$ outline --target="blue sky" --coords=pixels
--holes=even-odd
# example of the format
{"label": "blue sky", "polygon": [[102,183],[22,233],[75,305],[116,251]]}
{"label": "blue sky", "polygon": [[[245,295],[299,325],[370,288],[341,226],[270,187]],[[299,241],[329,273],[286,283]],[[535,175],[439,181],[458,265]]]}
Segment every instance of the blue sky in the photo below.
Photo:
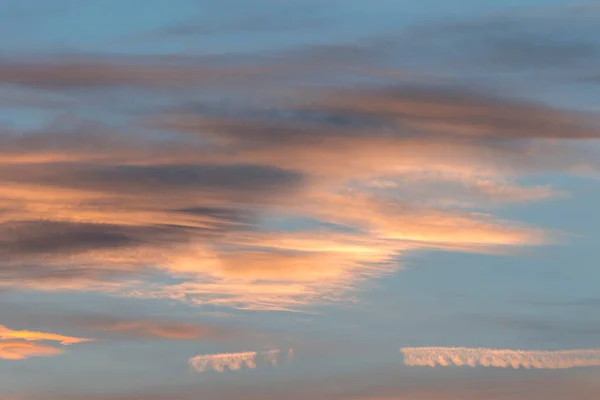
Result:
{"label": "blue sky", "polygon": [[433,399],[596,399],[599,393],[600,326],[598,177],[599,170],[600,7],[597,3],[541,0],[482,1],[226,0],[119,0],[0,0],[0,400],[101,399],[295,399],[378,400]]}

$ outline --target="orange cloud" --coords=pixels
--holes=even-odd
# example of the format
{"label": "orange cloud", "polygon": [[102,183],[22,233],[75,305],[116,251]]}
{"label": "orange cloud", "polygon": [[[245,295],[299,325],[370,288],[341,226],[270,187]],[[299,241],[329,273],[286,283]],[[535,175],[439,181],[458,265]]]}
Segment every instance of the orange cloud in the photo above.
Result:
{"label": "orange cloud", "polygon": [[63,350],[55,347],[34,343],[40,341],[49,341],[58,342],[63,345],[70,345],[92,341],[95,339],[90,339],[73,337],[56,334],[22,330],[12,330],[4,326],[0,325],[0,358],[12,360],[17,360],[41,356],[52,356],[61,354]]}
{"label": "orange cloud", "polygon": [[20,360],[35,357],[43,357],[60,355],[64,351],[61,349],[36,343],[13,341],[0,341],[0,359],[13,360]]}
{"label": "orange cloud", "polygon": [[[359,101],[361,89],[344,96],[324,94],[314,104],[257,110],[236,109],[182,110],[147,122],[143,129],[159,128],[168,135],[128,135],[97,126],[75,125],[26,135],[9,134],[0,138],[0,208],[0,287],[23,290],[79,290],[145,298],[167,298],[194,303],[257,309],[295,310],[310,303],[352,298],[351,290],[362,281],[398,271],[402,255],[408,251],[429,248],[475,252],[501,252],[513,247],[546,244],[557,240],[553,232],[498,218],[469,208],[516,202],[535,201],[559,195],[548,186],[526,186],[516,183],[517,177],[542,171],[568,171],[592,159],[584,152],[566,146],[567,139],[595,138],[600,133],[584,115],[448,89],[420,88],[408,90],[365,90],[368,106]],[[39,84],[48,72],[59,75],[65,86],[84,84],[65,76],[66,66],[21,72],[3,66],[12,79],[24,79],[24,84]],[[121,327],[122,331],[158,332],[159,328],[142,323]],[[101,78],[115,84],[129,78],[118,71]],[[155,275],[174,277],[178,283],[162,283]],[[298,228],[297,220],[311,221],[312,228]],[[282,228],[268,226],[273,218],[282,220]]]}
{"label": "orange cloud", "polygon": [[55,341],[65,345],[87,342],[93,339],[89,339],[72,337],[56,334],[39,332],[22,330],[11,330],[0,324],[0,340],[17,339],[27,341]]}
{"label": "orange cloud", "polygon": [[166,320],[128,320],[105,317],[85,317],[75,319],[77,324],[90,329],[104,331],[119,336],[130,337],[138,339],[159,339],[182,340],[224,339],[231,336],[233,332],[229,330],[215,327],[208,325],[190,323]]}

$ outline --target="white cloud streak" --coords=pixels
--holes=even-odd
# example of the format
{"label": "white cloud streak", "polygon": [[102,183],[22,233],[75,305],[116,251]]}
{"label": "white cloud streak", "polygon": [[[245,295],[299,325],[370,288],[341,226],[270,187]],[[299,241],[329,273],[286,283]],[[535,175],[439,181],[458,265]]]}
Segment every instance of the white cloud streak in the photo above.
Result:
{"label": "white cloud streak", "polygon": [[[252,352],[226,353],[199,355],[193,357],[189,359],[189,364],[192,368],[201,373],[211,370],[218,372],[224,372],[226,368],[231,371],[236,371],[241,369],[245,366],[251,369],[257,368],[257,364],[266,363],[273,366],[277,365],[280,359],[281,353],[280,349],[271,349],[271,350]],[[288,361],[293,353],[291,348],[287,354]]]}
{"label": "white cloud streak", "polygon": [[410,366],[469,366],[474,367],[478,366],[506,368],[512,367],[516,369],[521,367],[529,369],[562,369],[578,367],[600,367],[600,349],[583,349],[556,351],[534,351],[476,348],[456,347],[452,348],[440,347],[421,347],[419,348],[404,348],[400,349],[404,356],[404,364]]}

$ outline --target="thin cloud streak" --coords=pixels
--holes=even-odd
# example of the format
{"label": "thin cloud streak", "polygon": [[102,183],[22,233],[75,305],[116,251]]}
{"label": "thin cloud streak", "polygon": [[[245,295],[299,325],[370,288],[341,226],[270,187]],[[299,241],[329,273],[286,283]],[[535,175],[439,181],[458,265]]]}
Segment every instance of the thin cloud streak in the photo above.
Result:
{"label": "thin cloud streak", "polygon": [[12,330],[4,326],[0,325],[0,359],[15,360],[20,360],[35,357],[46,357],[59,355],[63,353],[63,349],[37,343],[39,341],[48,341],[57,342],[65,346],[92,341],[95,339],[80,338],[67,336],[56,334],[22,330]]}
{"label": "thin cloud streak", "polygon": [[0,359],[13,360],[21,360],[33,357],[45,357],[56,356],[61,354],[65,351],[62,349],[36,343],[13,341],[0,341]]}
{"label": "thin cloud streak", "polygon": [[58,342],[63,345],[69,345],[93,341],[94,339],[72,337],[56,334],[22,330],[11,330],[4,326],[0,325],[0,340],[17,339],[27,341],[53,341]]}
{"label": "thin cloud streak", "polygon": [[[224,372],[226,368],[231,371],[235,371],[239,370],[245,366],[248,368],[253,369],[257,367],[257,364],[266,363],[272,366],[276,366],[280,359],[281,350],[277,349],[255,352],[226,353],[203,355],[198,355],[189,359],[189,365],[197,371],[201,373],[211,370],[218,372]],[[293,354],[288,351],[287,357],[289,362]]]}
{"label": "thin cloud streak", "polygon": [[184,341],[215,340],[223,340],[237,335],[234,331],[209,325],[169,320],[135,319],[122,319],[107,317],[90,317],[79,317],[71,318],[70,322],[77,326],[93,330],[105,332],[118,337],[131,338],[138,340],[151,339],[180,340]]}
{"label": "thin cloud streak", "polygon": [[424,347],[420,348],[402,348],[401,351],[404,355],[404,364],[410,366],[469,366],[474,367],[478,366],[506,368],[512,367],[516,369],[521,367],[529,369],[563,369],[579,367],[600,367],[600,349],[585,349],[554,351],[539,351],[507,350],[480,348],[469,348]]}
{"label": "thin cloud streak", "polygon": [[256,85],[257,79],[267,82],[274,80],[273,76],[283,72],[298,71],[300,67],[296,65],[258,65],[232,66],[210,59],[154,57],[115,57],[107,56],[98,58],[90,57],[69,57],[33,59],[0,63],[0,81],[18,86],[57,90],[76,89],[106,90],[111,88],[128,87],[151,89],[164,89],[181,90],[199,86],[217,88],[229,85],[237,86]]}

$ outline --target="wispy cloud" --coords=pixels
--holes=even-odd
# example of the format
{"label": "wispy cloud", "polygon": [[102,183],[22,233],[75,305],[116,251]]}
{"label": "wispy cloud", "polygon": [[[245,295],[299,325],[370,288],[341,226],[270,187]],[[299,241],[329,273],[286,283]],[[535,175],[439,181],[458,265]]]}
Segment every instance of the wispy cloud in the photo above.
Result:
{"label": "wispy cloud", "polygon": [[402,348],[401,351],[404,355],[404,364],[411,366],[461,366],[465,365],[473,367],[477,366],[511,368],[562,369],[580,367],[600,367],[600,349],[585,349],[554,351],[535,351],[471,348],[421,347],[423,348]]}
{"label": "wispy cloud", "polygon": [[202,373],[208,370],[213,370],[221,373],[227,369],[231,371],[236,371],[245,366],[252,369],[256,368],[258,364],[264,363],[276,366],[282,357],[286,357],[290,361],[294,351],[288,350],[287,354],[281,355],[280,349],[273,349],[264,351],[254,352],[226,353],[204,355],[200,355],[190,358],[189,365],[197,371]]}
{"label": "wispy cloud", "polygon": [[42,344],[34,343],[40,341],[48,341],[57,342],[63,345],[69,345],[93,341],[94,339],[79,338],[50,333],[39,332],[23,330],[12,330],[4,326],[0,325],[0,358],[16,360],[40,356],[53,356],[63,353],[62,349]]}
{"label": "wispy cloud", "polygon": [[[396,39],[398,51],[403,51],[409,62],[418,62],[428,57],[428,62],[445,62],[448,68],[462,68],[470,70],[485,70],[488,75],[492,71],[517,71],[524,74],[532,74],[552,70],[562,76],[568,76],[572,79],[596,63],[600,54],[600,43],[596,40],[598,29],[596,22],[598,9],[592,2],[575,2],[552,5],[545,4],[535,7],[526,7],[490,14],[478,19],[465,19],[417,26],[407,30]],[[457,49],[452,52],[442,51],[443,47]]]}
{"label": "wispy cloud", "polygon": [[[128,121],[117,127],[86,121],[57,119],[30,132],[7,129],[0,134],[0,259],[0,287],[13,290],[96,291],[121,296],[158,298],[247,309],[296,310],[311,304],[353,297],[349,292],[361,282],[398,271],[404,253],[421,248],[479,252],[505,252],[514,247],[550,244],[560,239],[556,232],[496,217],[489,210],[500,205],[540,201],[565,195],[546,184],[526,185],[524,178],[553,173],[568,174],[596,173],[600,170],[594,150],[580,143],[600,138],[600,123],[590,115],[465,87],[418,83],[311,89],[283,99],[272,84],[273,98],[254,101],[239,96],[230,101],[184,101],[179,90],[227,81],[236,91],[254,72],[271,80],[277,71],[322,72],[308,55],[283,62],[267,58],[241,65],[239,59],[190,57],[88,56],[6,60],[0,63],[0,78],[16,87],[75,96],[128,87],[127,96],[144,102],[153,96],[143,88],[178,94],[146,113],[122,116]],[[120,329],[130,332],[159,331],[140,322]]]}
{"label": "wispy cloud", "polygon": [[[106,90],[112,88],[127,87],[153,89],[165,88],[182,90],[200,86],[216,88],[230,86],[255,85],[257,79],[266,82],[273,81],[275,74],[291,70],[299,71],[297,66],[284,64],[276,65],[265,63],[261,65],[232,65],[231,60],[207,59],[188,57],[154,57],[150,56],[130,57],[78,57],[64,55],[60,57],[31,58],[0,62],[0,81],[19,86],[59,90],[84,89]],[[238,62],[244,62],[241,58]]]}
{"label": "wispy cloud", "polygon": [[4,326],[0,325],[0,339],[18,339],[26,341],[53,341],[58,342],[64,345],[68,345],[86,342],[93,340],[91,339],[72,337],[56,334],[22,330],[11,330]]}
{"label": "wispy cloud", "polygon": [[[520,176],[553,171],[564,173],[597,167],[585,151],[568,147],[568,142],[599,137],[600,130],[588,116],[449,88],[414,87],[390,89],[356,89],[347,93],[317,92],[317,101],[287,107],[256,110],[250,107],[185,108],[144,121],[152,127],[169,131],[169,139],[113,132],[104,127],[74,124],[64,129],[53,128],[25,135],[10,133],[0,138],[5,145],[0,152],[3,213],[0,217],[1,286],[26,290],[97,290],[117,295],[176,299],[196,303],[259,309],[296,309],[311,302],[337,299],[362,280],[397,271],[399,256],[412,249],[431,248],[477,252],[502,251],[512,246],[537,245],[555,241],[551,232],[468,210],[469,206],[539,200],[558,195],[548,186],[525,187],[514,182]],[[266,228],[266,214],[285,220],[308,219],[321,228],[306,230]],[[159,284],[149,278],[157,273],[177,278],[181,283]],[[379,189],[370,183],[383,180],[402,184]],[[440,191],[440,183],[451,185],[452,190]],[[366,103],[355,99],[370,98]]]}
{"label": "wispy cloud", "polygon": [[0,359],[13,360],[20,360],[35,357],[43,357],[59,355],[63,353],[63,349],[53,347],[36,343],[13,341],[0,341]]}
{"label": "wispy cloud", "polygon": [[223,340],[235,336],[237,332],[230,329],[216,327],[211,325],[160,319],[126,319],[120,318],[85,316],[87,317],[80,317],[68,318],[67,320],[77,326],[92,330],[101,331],[119,337],[132,338],[137,340],[148,339],[189,340]]}

